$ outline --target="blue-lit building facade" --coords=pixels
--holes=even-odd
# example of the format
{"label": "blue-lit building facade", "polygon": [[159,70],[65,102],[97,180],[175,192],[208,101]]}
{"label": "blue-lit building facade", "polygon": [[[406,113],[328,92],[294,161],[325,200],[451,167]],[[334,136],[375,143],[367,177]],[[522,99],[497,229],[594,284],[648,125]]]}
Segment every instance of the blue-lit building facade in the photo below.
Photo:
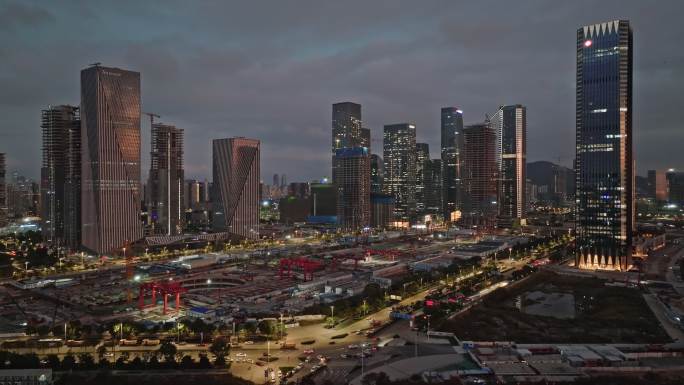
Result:
{"label": "blue-lit building facade", "polygon": [[576,228],[577,235],[576,266],[580,268],[597,269],[628,270],[631,265],[631,248],[634,223],[634,165],[632,145],[632,31],[628,21],[618,20],[578,28],[577,35],[576,120],[576,197],[577,201]]}
{"label": "blue-lit building facade", "polygon": [[335,181],[335,185],[337,196],[337,220],[340,227],[346,229],[361,229],[370,225],[370,160],[367,147],[354,147],[350,148],[341,148],[336,150],[334,159],[337,166],[337,178]]}

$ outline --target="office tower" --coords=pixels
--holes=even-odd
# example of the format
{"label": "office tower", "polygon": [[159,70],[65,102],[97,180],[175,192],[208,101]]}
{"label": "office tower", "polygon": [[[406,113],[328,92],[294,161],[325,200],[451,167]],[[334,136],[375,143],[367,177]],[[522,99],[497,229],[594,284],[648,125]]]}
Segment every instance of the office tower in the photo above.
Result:
{"label": "office tower", "polygon": [[425,191],[424,189],[425,199],[425,215],[436,215],[441,216],[443,213],[442,205],[443,201],[442,194],[443,191],[442,186],[442,163],[441,159],[430,159],[425,166],[424,177]]}
{"label": "office tower", "polygon": [[430,160],[429,145],[426,143],[416,143],[416,185],[415,189],[416,207],[416,215],[420,218],[425,215],[427,203],[426,200],[426,184],[430,179],[428,174],[430,171]]}
{"label": "office tower", "polygon": [[369,155],[371,152],[371,130],[368,128],[361,128],[360,135],[360,141],[359,146],[367,148]]}
{"label": "office tower", "polygon": [[341,228],[348,229],[360,229],[370,225],[370,161],[367,148],[363,147],[356,147],[352,148],[341,148],[336,150],[335,159],[338,166],[337,177],[335,184],[337,193],[337,221]]}
{"label": "office tower", "polygon": [[183,207],[186,209],[191,209],[198,206],[203,200],[201,189],[202,183],[197,180],[184,180],[183,197]]}
{"label": "office tower", "polygon": [[82,195],[81,215],[82,223],[82,243],[83,247],[99,254],[118,251],[128,243],[137,241],[143,235],[140,214],[141,193],[140,188],[140,153],[141,149],[140,136],[140,74],[136,72],[96,65],[81,71],[81,95]]}
{"label": "office tower", "polygon": [[151,144],[149,177],[147,186],[150,199],[148,209],[151,213],[153,230],[153,234],[170,235],[177,235],[183,233],[183,185],[184,177],[183,156],[184,130],[171,125],[153,123],[151,127]]}
{"label": "office tower", "polygon": [[241,238],[258,239],[259,231],[260,144],[258,140],[239,137],[213,140],[213,176],[214,230],[228,232]]}
{"label": "office tower", "polygon": [[40,188],[41,192],[41,215],[43,222],[42,230],[44,239],[48,242],[72,248],[80,247],[80,194],[81,185],[80,181],[81,169],[81,126],[79,108],[74,106],[61,105],[50,107],[42,111],[41,118],[42,140],[42,160]]}
{"label": "office tower", "polygon": [[379,155],[375,154],[371,154],[370,159],[370,169],[371,191],[374,193],[381,193],[383,189],[383,160]]}
{"label": "office tower", "polygon": [[574,170],[545,161],[536,161],[528,164],[526,173],[528,180],[533,188],[537,201],[558,206],[565,204],[575,192],[575,175]]}
{"label": "office tower", "polygon": [[274,174],[273,177],[273,186],[280,186],[280,179],[278,174]]}
{"label": "office tower", "polygon": [[634,224],[633,214],[634,184],[632,145],[632,31],[628,21],[617,20],[583,27],[577,30],[576,119],[576,152],[577,204],[576,224],[577,240],[576,267],[593,269],[598,268],[626,270],[631,266],[632,235]]}
{"label": "office tower", "polygon": [[463,145],[463,139],[462,135],[463,127],[463,111],[455,107],[446,107],[441,109],[441,143],[442,177],[442,208],[445,221],[450,221],[453,212],[461,210],[461,198],[460,194],[461,176],[461,153]]}
{"label": "office tower", "polygon": [[287,179],[286,174],[282,174],[281,177],[281,183],[280,185],[281,189],[287,186]]}
{"label": "office tower", "polygon": [[462,130],[463,140],[463,147],[460,155],[462,163],[461,175],[462,183],[462,217],[467,224],[491,226],[496,215],[497,183],[496,142],[496,134],[489,121],[483,123],[469,125]]}
{"label": "office tower", "polygon": [[496,150],[499,179],[498,194],[498,201],[499,217],[505,222],[522,219],[525,215],[527,206],[526,197],[526,107],[519,105],[506,105],[500,107],[492,117],[491,122],[497,136]]}
{"label": "office tower", "polygon": [[384,125],[383,146],[383,165],[384,175],[383,188],[385,193],[392,195],[395,199],[395,219],[404,222],[415,220],[416,208],[416,200],[415,196],[416,188],[416,126],[408,123]]}
{"label": "office tower", "polygon": [[336,177],[336,167],[334,159],[335,151],[340,148],[349,148],[361,146],[361,105],[356,103],[348,102],[340,102],[332,105],[332,155],[333,159],[332,166],[332,180],[334,184]]}
{"label": "office tower", "polygon": [[667,183],[668,189],[668,197],[667,199],[669,203],[679,205],[684,205],[684,172],[680,171],[675,171],[674,169],[670,169],[666,174]]}
{"label": "office tower", "polygon": [[5,153],[0,153],[0,227],[7,225],[7,202],[6,179],[6,158]]}
{"label": "office tower", "polygon": [[383,228],[390,227],[394,219],[395,200],[392,195],[372,192],[370,196],[371,218],[371,226],[375,228]]}
{"label": "office tower", "polygon": [[648,170],[648,177],[649,197],[656,200],[660,202],[664,202],[668,200],[668,184],[667,179],[666,172],[661,170]]}

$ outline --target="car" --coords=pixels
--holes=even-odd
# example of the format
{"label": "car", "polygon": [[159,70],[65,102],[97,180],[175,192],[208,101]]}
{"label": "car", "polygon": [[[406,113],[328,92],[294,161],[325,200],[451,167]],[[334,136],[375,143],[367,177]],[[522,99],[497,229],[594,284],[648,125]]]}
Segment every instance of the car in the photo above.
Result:
{"label": "car", "polygon": [[236,357],[242,358],[243,357],[247,357],[247,354],[243,352],[238,352],[237,354],[236,352]]}
{"label": "car", "polygon": [[308,354],[309,355],[314,353],[314,350],[312,349],[307,349],[303,351],[304,354]]}
{"label": "car", "polygon": [[354,344],[350,344],[348,347],[348,349],[355,349],[359,348],[359,345]]}
{"label": "car", "polygon": [[248,341],[245,341],[244,344],[249,345],[255,344],[254,343],[254,341],[250,341],[252,340]]}
{"label": "car", "polygon": [[340,355],[340,358],[347,359],[345,358],[349,358],[349,355],[345,353],[344,353]]}

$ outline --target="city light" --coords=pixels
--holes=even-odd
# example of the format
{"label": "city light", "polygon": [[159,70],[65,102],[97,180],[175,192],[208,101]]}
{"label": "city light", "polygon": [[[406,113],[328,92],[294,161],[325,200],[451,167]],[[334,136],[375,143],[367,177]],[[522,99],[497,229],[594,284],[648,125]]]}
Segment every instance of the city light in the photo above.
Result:
{"label": "city light", "polygon": [[592,40],[587,40],[584,42],[584,46],[588,48],[589,47],[592,45]]}

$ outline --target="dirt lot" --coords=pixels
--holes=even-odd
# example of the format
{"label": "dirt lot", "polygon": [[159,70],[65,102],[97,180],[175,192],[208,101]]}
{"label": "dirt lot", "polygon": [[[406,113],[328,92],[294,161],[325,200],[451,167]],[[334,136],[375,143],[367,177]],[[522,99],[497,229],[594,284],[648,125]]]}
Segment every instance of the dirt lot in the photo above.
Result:
{"label": "dirt lot", "polygon": [[[549,272],[543,271],[514,286],[498,290],[472,309],[441,325],[440,330],[454,332],[461,340],[500,341],[512,341],[523,343],[656,343],[670,342],[669,338],[645,302],[639,289],[631,288],[605,286],[605,281],[599,279],[564,276]],[[539,291],[550,294],[565,293],[574,295],[576,314],[574,319],[562,319],[554,317],[526,314],[520,311],[516,305],[521,305],[520,296],[533,291]]]}

